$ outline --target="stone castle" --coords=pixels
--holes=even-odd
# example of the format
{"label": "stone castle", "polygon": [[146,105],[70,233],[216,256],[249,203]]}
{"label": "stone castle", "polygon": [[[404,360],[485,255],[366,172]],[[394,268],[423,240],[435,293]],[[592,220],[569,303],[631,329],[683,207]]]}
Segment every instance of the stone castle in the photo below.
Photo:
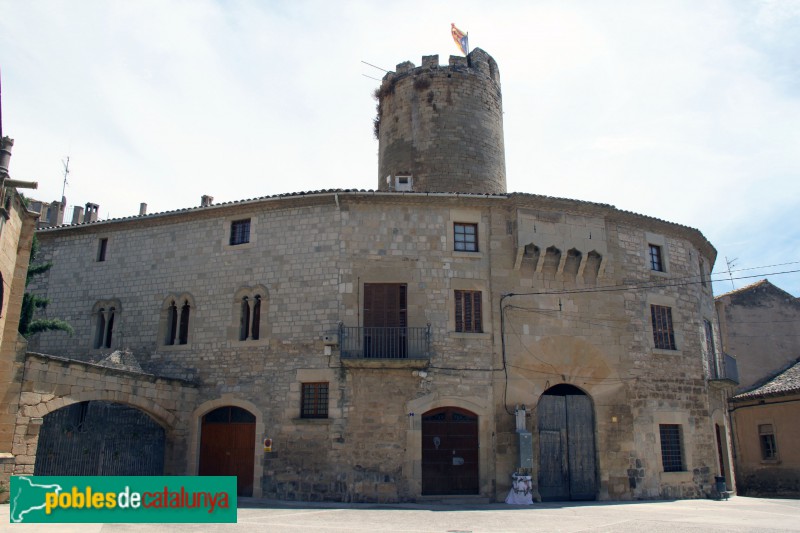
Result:
{"label": "stone castle", "polygon": [[[732,479],[725,399],[730,387],[720,376],[710,272],[717,252],[698,230],[601,204],[506,191],[500,76],[497,63],[480,48],[441,67],[436,56],[424,57],[420,68],[405,62],[384,77],[378,93],[379,170],[377,191],[325,190],[273,196],[160,213],[47,228],[38,232],[43,258],[55,264],[31,289],[51,299],[47,313],[73,324],[75,336],[44,332],[29,345],[14,443],[17,472],[66,473],[72,467],[64,456],[69,445],[56,428],[69,427],[76,446],[114,446],[116,460],[90,465],[83,471],[238,475],[240,494],[283,499],[398,502],[453,496],[503,500],[519,476],[530,476],[536,500],[624,500],[665,497],[704,497],[714,492],[714,475]],[[131,460],[141,446],[129,438],[133,432],[147,436],[148,459]],[[126,436],[119,436],[110,420],[119,420]]]}

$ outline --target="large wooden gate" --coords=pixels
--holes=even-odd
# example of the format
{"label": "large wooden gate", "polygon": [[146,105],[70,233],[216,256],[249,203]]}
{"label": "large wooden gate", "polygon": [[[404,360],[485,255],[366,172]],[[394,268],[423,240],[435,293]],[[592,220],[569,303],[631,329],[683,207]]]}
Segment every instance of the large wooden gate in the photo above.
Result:
{"label": "large wooden gate", "polygon": [[242,408],[227,406],[212,411],[204,416],[202,422],[199,474],[213,476],[237,476],[237,494],[241,496],[252,496],[255,447],[255,416]]}
{"label": "large wooden gate", "polygon": [[453,407],[445,407],[430,411],[422,415],[422,495],[463,495],[479,493],[479,462],[478,419],[477,415],[466,410]]}
{"label": "large wooden gate", "polygon": [[596,500],[597,482],[593,410],[591,399],[576,387],[565,385],[558,385],[546,391],[539,400],[537,411],[539,438],[539,491],[543,500]]}
{"label": "large wooden gate", "polygon": [[86,401],[67,406],[45,415],[39,435],[34,471],[35,475],[79,475],[86,476],[109,475],[164,475],[165,432],[163,428],[142,411],[122,404],[102,401]]}

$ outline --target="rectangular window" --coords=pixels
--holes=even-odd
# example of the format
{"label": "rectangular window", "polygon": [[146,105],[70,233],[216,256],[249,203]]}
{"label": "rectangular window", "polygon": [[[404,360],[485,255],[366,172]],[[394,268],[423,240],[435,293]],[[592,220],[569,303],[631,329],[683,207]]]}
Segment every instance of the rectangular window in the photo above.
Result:
{"label": "rectangular window", "polygon": [[666,306],[651,305],[651,315],[654,339],[655,347],[659,349],[676,350],[675,338],[671,313],[671,308]]}
{"label": "rectangular window", "polygon": [[326,382],[319,382],[315,383],[302,383],[302,390],[301,418],[328,418],[328,388],[329,384]]}
{"label": "rectangular window", "polygon": [[456,332],[467,332],[478,333],[482,332],[482,313],[481,311],[482,297],[481,291],[461,290],[455,290],[455,328]]}
{"label": "rectangular window", "polygon": [[106,255],[108,240],[108,238],[101,238],[99,241],[98,250],[97,261],[102,262],[106,260]]}
{"label": "rectangular window", "polygon": [[663,424],[659,426],[660,433],[662,462],[664,472],[673,472],[684,471],[682,452],[682,445],[681,426],[676,424]]}
{"label": "rectangular window", "polygon": [[772,424],[762,424],[758,426],[759,432],[759,437],[761,448],[762,460],[768,461],[769,460],[777,460],[777,450],[774,432]]}
{"label": "rectangular window", "polygon": [[710,374],[713,380],[718,377],[717,366],[717,360],[713,335],[713,327],[710,321],[704,319],[704,324],[706,340],[706,347],[709,360]]}
{"label": "rectangular window", "polygon": [[244,220],[239,220],[231,222],[231,228],[229,245],[235,245],[249,243],[250,239],[250,219],[246,219]]}
{"label": "rectangular window", "polygon": [[454,223],[454,247],[455,251],[478,252],[478,241],[477,239],[478,225],[474,223]]}
{"label": "rectangular window", "polygon": [[660,272],[664,272],[662,250],[661,246],[650,244],[649,247],[649,253],[651,270]]}

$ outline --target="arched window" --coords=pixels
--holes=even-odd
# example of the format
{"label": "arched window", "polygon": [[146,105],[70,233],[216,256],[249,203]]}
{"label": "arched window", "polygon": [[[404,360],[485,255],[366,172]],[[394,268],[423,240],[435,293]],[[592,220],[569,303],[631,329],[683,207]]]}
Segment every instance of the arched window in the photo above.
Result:
{"label": "arched window", "polygon": [[233,309],[235,322],[238,330],[238,335],[237,339],[240,341],[249,341],[262,340],[265,334],[264,327],[262,323],[262,317],[266,316],[268,310],[267,306],[268,302],[266,288],[260,285],[253,288],[246,287],[237,291],[234,297],[234,305]]}
{"label": "arched window", "polygon": [[246,296],[242,298],[241,310],[240,329],[240,333],[239,340],[246,340],[249,338],[250,316],[250,311],[249,300]]}
{"label": "arched window", "polygon": [[172,293],[164,302],[161,308],[161,320],[159,328],[159,338],[163,339],[163,346],[188,345],[190,334],[190,321],[192,309],[194,308],[194,301],[191,295],[187,293],[181,294],[176,294]]}
{"label": "arched window", "polygon": [[190,306],[188,301],[185,301],[181,309],[180,320],[179,340],[179,344],[183,345],[187,344],[188,340],[189,324]]}
{"label": "arched window", "polygon": [[176,301],[172,301],[169,305],[167,311],[167,334],[165,340],[165,345],[174,345],[176,336],[178,320]]}
{"label": "arched window", "polygon": [[93,308],[92,317],[94,324],[94,339],[92,345],[93,349],[102,349],[111,348],[114,335],[114,331],[115,323],[118,322],[118,316],[121,309],[119,300],[107,300],[97,302]]}

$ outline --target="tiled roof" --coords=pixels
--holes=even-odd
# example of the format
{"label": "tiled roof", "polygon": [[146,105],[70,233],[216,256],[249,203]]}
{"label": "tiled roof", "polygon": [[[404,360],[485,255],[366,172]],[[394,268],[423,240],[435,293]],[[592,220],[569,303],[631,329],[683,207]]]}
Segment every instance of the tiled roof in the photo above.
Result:
{"label": "tiled roof", "polygon": [[761,280],[731,291],[721,294],[715,297],[715,299],[740,293],[748,291],[762,285],[769,284],[771,283],[766,279]]}
{"label": "tiled roof", "polygon": [[335,194],[371,194],[383,196],[444,196],[457,195],[461,197],[486,198],[524,198],[562,202],[569,202],[581,205],[613,210],[623,214],[663,223],[700,233],[696,228],[629,211],[618,209],[613,205],[595,202],[527,193],[514,192],[502,194],[489,193],[437,192],[408,192],[378,191],[370,189],[321,189],[323,190],[305,191],[279,194],[212,204],[208,206],[196,206],[142,215],[138,215],[100,220],[78,224],[66,224],[42,228],[38,231],[43,232],[98,224],[160,217],[182,213],[192,212],[240,204],[245,204],[268,200],[273,200],[297,197],[306,197]]}
{"label": "tiled roof", "polygon": [[787,369],[781,372],[765,383],[750,390],[741,393],[731,398],[734,400],[743,400],[771,396],[783,395],[789,393],[800,392],[800,359]]}

